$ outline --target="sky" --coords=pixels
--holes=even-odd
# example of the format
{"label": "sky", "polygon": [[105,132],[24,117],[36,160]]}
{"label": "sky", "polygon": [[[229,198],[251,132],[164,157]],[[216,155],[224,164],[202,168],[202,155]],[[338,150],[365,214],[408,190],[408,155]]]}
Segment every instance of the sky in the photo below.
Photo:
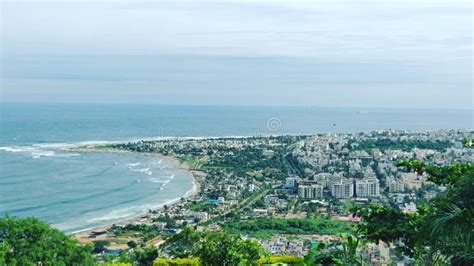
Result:
{"label": "sky", "polygon": [[293,0],[289,1],[243,0],[165,0],[1,0],[1,89],[0,100],[4,102],[58,102],[137,103],[201,105],[247,105],[418,108],[473,108],[473,2],[461,0],[403,0],[383,1]]}

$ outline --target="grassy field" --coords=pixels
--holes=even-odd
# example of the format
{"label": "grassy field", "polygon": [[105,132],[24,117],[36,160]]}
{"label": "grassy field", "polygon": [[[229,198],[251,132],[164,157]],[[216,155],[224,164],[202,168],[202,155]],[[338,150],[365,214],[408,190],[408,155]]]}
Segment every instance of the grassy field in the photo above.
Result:
{"label": "grassy field", "polygon": [[179,155],[181,156],[176,156],[176,159],[182,164],[187,164],[191,170],[200,170],[205,163],[206,163],[206,159],[188,155]]}

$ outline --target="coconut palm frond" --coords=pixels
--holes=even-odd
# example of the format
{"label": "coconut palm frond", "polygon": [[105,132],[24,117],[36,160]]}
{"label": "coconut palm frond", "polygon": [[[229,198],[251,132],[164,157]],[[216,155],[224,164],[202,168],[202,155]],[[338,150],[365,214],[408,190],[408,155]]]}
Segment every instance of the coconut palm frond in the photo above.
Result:
{"label": "coconut palm frond", "polygon": [[455,204],[451,204],[442,209],[440,209],[431,217],[431,221],[429,225],[430,233],[431,238],[437,238],[441,236],[450,235],[457,235],[472,234],[473,222],[473,210],[471,209],[461,208]]}

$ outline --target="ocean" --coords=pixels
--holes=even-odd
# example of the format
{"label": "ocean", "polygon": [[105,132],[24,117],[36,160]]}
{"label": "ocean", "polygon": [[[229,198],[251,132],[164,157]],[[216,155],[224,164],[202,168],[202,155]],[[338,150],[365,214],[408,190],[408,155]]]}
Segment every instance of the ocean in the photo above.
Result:
{"label": "ocean", "polygon": [[186,171],[176,168],[168,158],[129,153],[67,152],[61,148],[93,143],[121,142],[166,137],[203,137],[364,132],[382,129],[394,129],[415,131],[445,129],[473,129],[473,110],[448,110],[337,108],[184,106],[121,104],[62,104],[2,103],[0,117],[0,215],[37,216],[66,232],[73,232],[111,223],[137,215],[182,197],[193,188],[192,176]]}

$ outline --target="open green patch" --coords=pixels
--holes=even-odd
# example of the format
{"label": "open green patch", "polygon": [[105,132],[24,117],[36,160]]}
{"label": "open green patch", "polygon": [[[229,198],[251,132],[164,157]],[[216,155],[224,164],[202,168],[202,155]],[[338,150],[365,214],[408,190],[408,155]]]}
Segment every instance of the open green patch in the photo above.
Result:
{"label": "open green patch", "polygon": [[290,219],[260,218],[242,221],[234,221],[228,222],[224,225],[224,229],[241,234],[247,234],[255,236],[260,236],[258,235],[267,236],[273,234],[309,234],[332,235],[336,235],[342,233],[352,233],[352,227],[349,222],[337,221],[321,217],[317,217],[315,218],[308,218],[300,219],[294,218]]}

